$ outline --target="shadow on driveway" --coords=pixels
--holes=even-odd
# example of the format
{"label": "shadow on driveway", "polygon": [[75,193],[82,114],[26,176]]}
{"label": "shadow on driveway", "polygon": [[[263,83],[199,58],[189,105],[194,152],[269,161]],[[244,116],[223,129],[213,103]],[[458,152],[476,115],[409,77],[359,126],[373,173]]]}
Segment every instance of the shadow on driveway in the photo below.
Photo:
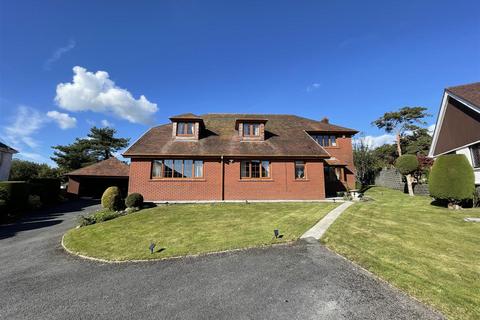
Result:
{"label": "shadow on driveway", "polygon": [[[38,229],[55,225],[61,223],[66,218],[75,219],[78,214],[79,211],[83,211],[86,208],[98,204],[100,200],[88,199],[79,199],[77,200],[73,200],[40,210],[28,213],[19,220],[11,224],[5,225],[0,225],[0,240],[15,236],[18,232]],[[72,213],[76,213],[77,215],[73,216]]]}

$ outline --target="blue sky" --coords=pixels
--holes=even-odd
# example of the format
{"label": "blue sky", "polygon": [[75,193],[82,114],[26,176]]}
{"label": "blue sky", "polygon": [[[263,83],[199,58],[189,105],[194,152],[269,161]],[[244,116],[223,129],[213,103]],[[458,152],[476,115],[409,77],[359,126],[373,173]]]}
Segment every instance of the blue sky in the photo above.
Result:
{"label": "blue sky", "polygon": [[152,125],[166,123],[169,116],[186,112],[292,113],[315,119],[329,117],[331,122],[360,130],[378,143],[388,138],[377,138],[383,134],[370,125],[371,121],[387,111],[404,106],[425,106],[436,116],[443,89],[449,86],[480,81],[480,1],[207,1],[1,1],[0,9],[0,139],[19,149],[21,158],[51,163],[52,145],[70,143],[77,137],[85,136],[91,125],[113,124],[120,136],[135,140]]}

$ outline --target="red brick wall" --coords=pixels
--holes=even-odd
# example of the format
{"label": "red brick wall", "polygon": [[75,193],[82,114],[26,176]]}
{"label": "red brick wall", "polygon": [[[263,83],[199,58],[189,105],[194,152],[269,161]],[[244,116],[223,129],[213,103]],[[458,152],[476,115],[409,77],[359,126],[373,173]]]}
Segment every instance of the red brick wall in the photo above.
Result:
{"label": "red brick wall", "polygon": [[[240,180],[240,161],[236,160],[231,163],[226,159],[224,177],[225,183],[224,190],[225,200],[316,200],[325,198],[323,162],[319,161],[306,161],[306,173],[307,179],[303,181],[296,181],[294,175],[294,161],[272,161],[270,166],[271,174],[271,179],[265,180]],[[151,160],[145,159],[132,159],[130,168],[129,193],[138,192],[142,194],[147,201],[200,200],[221,200],[221,165],[220,160],[204,160],[204,179],[170,179],[166,180],[158,179],[154,180],[150,178],[151,166]]]}
{"label": "red brick wall", "polygon": [[353,159],[352,138],[344,138],[338,137],[336,141],[337,141],[337,147],[325,147],[325,150],[332,156],[338,159],[343,162],[347,162],[347,181],[349,188],[355,188],[355,171]]}
{"label": "red brick wall", "polygon": [[132,159],[130,167],[129,193],[137,192],[142,194],[146,201],[200,200],[221,200],[221,169],[220,160],[216,161],[204,161],[204,178],[200,179],[151,179],[151,160],[137,159]]}

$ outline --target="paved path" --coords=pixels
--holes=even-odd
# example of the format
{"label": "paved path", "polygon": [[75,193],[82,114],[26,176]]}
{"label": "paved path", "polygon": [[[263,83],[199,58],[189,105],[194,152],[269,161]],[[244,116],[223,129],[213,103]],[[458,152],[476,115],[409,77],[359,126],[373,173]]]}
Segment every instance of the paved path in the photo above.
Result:
{"label": "paved path", "polygon": [[439,319],[439,315],[374,278],[354,265],[326,249],[317,242],[312,244],[302,242],[288,246],[282,246],[195,258],[142,263],[107,264],[84,260],[67,254],[61,249],[60,240],[63,233],[74,225],[74,219],[78,214],[97,208],[87,201],[68,204],[32,217],[19,224],[0,228],[0,319],[243,319]]}
{"label": "paved path", "polygon": [[347,208],[354,203],[349,201],[343,203],[331,211],[322,219],[315,225],[304,234],[301,237],[301,239],[305,239],[312,238],[319,240],[327,230],[330,226]]}

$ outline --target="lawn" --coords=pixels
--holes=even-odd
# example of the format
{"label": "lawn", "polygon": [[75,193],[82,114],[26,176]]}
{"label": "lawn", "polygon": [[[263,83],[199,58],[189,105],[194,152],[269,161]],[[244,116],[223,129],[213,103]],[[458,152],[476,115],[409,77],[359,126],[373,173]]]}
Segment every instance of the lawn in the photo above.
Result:
{"label": "lawn", "polygon": [[[150,259],[180,256],[267,245],[295,240],[338,205],[333,203],[290,203],[262,203],[182,204],[161,206],[148,209],[112,220],[72,230],[65,234],[64,243],[68,249],[86,256],[114,260]],[[273,229],[280,229],[281,239],[273,239]],[[157,245],[154,254],[150,254],[149,247],[152,240]]]}
{"label": "lawn", "polygon": [[480,319],[480,223],[463,222],[463,217],[480,217],[480,209],[451,210],[431,205],[431,198],[423,196],[410,197],[398,191],[375,187],[367,191],[366,195],[375,200],[356,204],[348,209],[333,225],[321,240],[330,248],[342,255],[354,261],[390,283],[438,310],[451,319]]}

